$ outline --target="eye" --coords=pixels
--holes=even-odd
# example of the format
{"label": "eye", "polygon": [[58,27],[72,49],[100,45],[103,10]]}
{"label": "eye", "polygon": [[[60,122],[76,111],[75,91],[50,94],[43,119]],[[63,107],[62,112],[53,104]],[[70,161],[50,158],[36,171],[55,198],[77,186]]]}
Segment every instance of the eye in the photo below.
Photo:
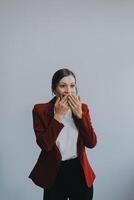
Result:
{"label": "eye", "polygon": [[60,85],[60,87],[65,87],[65,85]]}
{"label": "eye", "polygon": [[75,87],[75,85],[71,85],[71,87]]}

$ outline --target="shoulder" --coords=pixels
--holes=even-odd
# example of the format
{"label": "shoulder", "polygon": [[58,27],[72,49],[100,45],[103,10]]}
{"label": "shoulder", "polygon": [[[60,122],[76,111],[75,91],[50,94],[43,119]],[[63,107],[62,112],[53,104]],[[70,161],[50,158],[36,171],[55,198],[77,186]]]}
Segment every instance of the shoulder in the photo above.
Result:
{"label": "shoulder", "polygon": [[82,103],[82,107],[84,107],[84,108],[89,106],[85,103]]}
{"label": "shoulder", "polygon": [[47,102],[39,103],[38,103],[33,106],[33,110],[31,111],[34,113],[38,113],[41,117],[41,115],[44,116],[44,112],[45,113],[50,116],[54,115],[53,114],[54,105],[56,100],[56,99],[55,95],[52,99]]}
{"label": "shoulder", "polygon": [[82,109],[86,109],[87,110],[88,109],[88,105],[86,103],[82,103]]}
{"label": "shoulder", "polygon": [[50,103],[48,102],[46,103],[38,103],[33,106],[33,111],[38,112],[40,113],[45,111],[45,110],[49,109],[50,105]]}

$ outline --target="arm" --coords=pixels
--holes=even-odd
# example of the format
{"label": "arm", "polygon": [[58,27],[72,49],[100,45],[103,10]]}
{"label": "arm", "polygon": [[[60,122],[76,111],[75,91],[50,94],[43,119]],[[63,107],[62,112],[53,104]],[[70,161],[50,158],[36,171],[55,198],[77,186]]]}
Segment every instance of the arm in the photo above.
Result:
{"label": "arm", "polygon": [[55,143],[58,136],[61,130],[64,126],[63,124],[58,121],[54,118],[52,118],[51,122],[50,122],[48,127],[46,127],[41,118],[35,107],[34,107],[32,111],[33,119],[33,126],[36,137],[36,141],[38,145],[39,145],[41,149],[43,149],[47,151],[50,151]]}
{"label": "arm", "polygon": [[89,148],[93,148],[96,144],[97,142],[97,138],[91,122],[91,118],[90,118],[88,106],[85,104],[83,105],[82,106],[82,117],[81,119],[75,118],[76,123],[79,129],[80,134],[84,145]]}

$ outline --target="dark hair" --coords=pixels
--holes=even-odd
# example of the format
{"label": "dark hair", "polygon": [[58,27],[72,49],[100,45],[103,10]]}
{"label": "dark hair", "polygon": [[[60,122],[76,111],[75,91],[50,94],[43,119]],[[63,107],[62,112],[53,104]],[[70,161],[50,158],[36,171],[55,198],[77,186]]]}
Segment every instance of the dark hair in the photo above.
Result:
{"label": "dark hair", "polygon": [[[75,81],[76,84],[76,78],[74,73],[70,70],[66,68],[62,68],[62,69],[56,71],[53,76],[52,79],[51,87],[52,93],[53,94],[55,89],[56,89],[57,86],[60,80],[64,77],[71,75],[74,77]],[[76,88],[76,94],[77,92],[77,86]]]}

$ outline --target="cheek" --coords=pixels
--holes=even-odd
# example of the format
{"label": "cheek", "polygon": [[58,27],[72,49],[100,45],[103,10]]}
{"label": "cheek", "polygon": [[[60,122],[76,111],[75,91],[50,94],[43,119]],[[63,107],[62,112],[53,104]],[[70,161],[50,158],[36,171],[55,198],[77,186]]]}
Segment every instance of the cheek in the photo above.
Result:
{"label": "cheek", "polygon": [[73,88],[72,91],[76,93],[77,89],[76,91],[76,88]]}
{"label": "cheek", "polygon": [[58,90],[59,95],[60,94],[64,93],[64,89],[60,88]]}
{"label": "cheek", "polygon": [[74,95],[76,95],[76,90],[72,90],[71,93]]}

